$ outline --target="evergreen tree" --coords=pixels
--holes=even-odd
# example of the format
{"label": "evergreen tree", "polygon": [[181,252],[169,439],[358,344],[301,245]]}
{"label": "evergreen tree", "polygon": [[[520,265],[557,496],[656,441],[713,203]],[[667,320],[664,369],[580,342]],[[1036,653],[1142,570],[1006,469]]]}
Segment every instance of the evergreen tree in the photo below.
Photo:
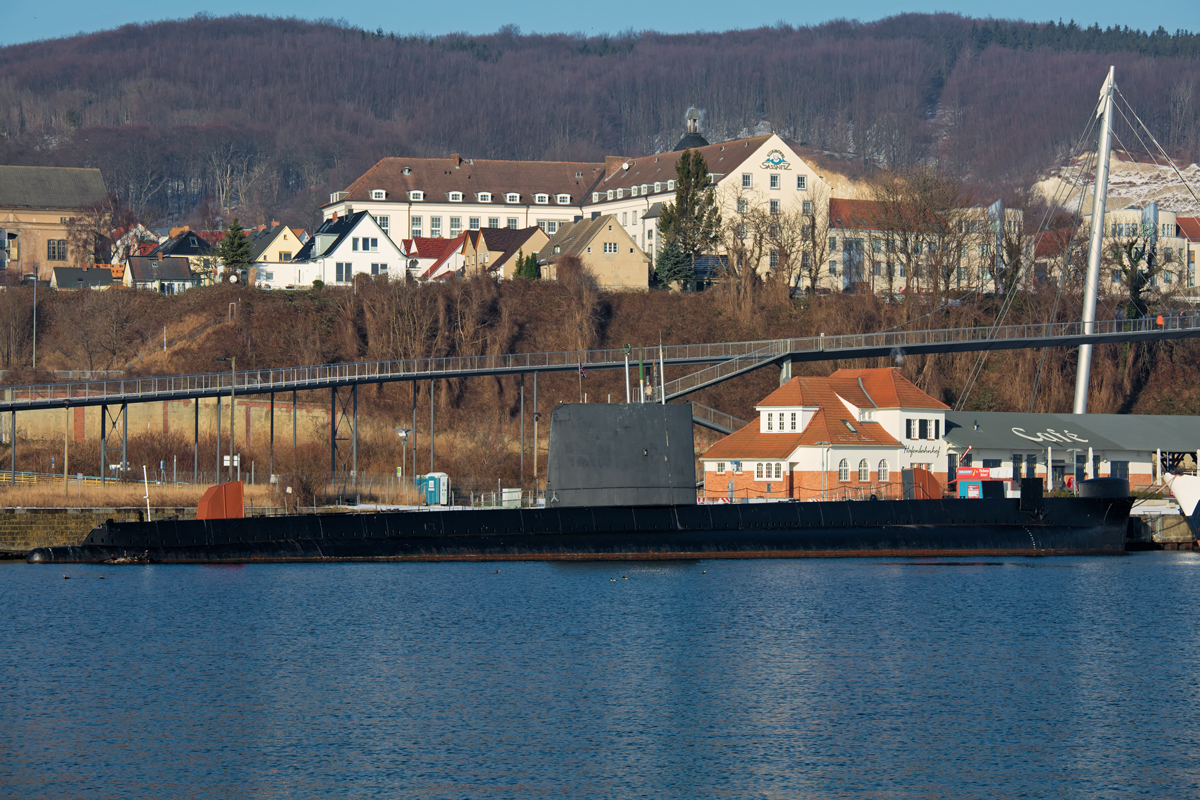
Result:
{"label": "evergreen tree", "polygon": [[686,283],[694,280],[694,270],[691,258],[685,255],[674,239],[667,239],[659,251],[655,268],[655,275],[657,280],[661,285],[668,286],[675,282]]}
{"label": "evergreen tree", "polygon": [[532,254],[525,258],[519,251],[517,259],[516,275],[531,280],[535,280],[540,279],[540,269],[537,260],[536,254]]}
{"label": "evergreen tree", "polygon": [[223,239],[217,249],[217,257],[223,262],[226,275],[234,274],[239,270],[249,267],[253,262],[253,249],[250,241],[240,224],[238,219],[234,218]]}
{"label": "evergreen tree", "polygon": [[698,151],[684,150],[676,166],[676,189],[675,202],[662,208],[659,220],[660,233],[668,241],[673,241],[690,263],[695,256],[709,252],[720,232],[721,219],[714,195],[714,188],[709,182],[709,170],[703,157]]}

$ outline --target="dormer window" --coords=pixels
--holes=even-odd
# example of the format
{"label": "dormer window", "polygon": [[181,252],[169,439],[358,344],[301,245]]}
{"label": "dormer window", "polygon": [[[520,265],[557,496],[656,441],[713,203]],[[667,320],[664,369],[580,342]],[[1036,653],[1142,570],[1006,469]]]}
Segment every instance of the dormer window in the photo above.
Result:
{"label": "dormer window", "polygon": [[620,188],[616,190],[616,195],[617,199],[622,199],[624,195],[624,190]]}
{"label": "dormer window", "polygon": [[557,194],[556,197],[556,203],[560,205],[569,205],[571,202],[571,196],[568,194]]}
{"label": "dormer window", "polygon": [[631,197],[637,197],[638,195],[638,188],[639,187],[635,186],[630,188]]}
{"label": "dormer window", "polygon": [[675,180],[667,180],[667,191],[675,191]]}
{"label": "dormer window", "polygon": [[607,200],[611,200],[610,201],[614,199],[614,190],[609,189],[611,190],[607,190]]}
{"label": "dormer window", "polygon": [[534,200],[535,204],[549,204],[549,195],[545,193],[538,193],[534,195]]}
{"label": "dormer window", "polygon": [[370,190],[370,200],[380,201],[385,200],[387,194],[385,190],[380,189]]}
{"label": "dormer window", "polygon": [[413,202],[422,201],[425,199],[423,191],[417,190],[410,190],[408,193],[409,200]]}
{"label": "dormer window", "polygon": [[449,202],[462,202],[463,196],[461,192],[456,191],[448,193],[448,198]]}
{"label": "dormer window", "polygon": [[599,202],[599,198],[600,196],[599,192],[593,192],[592,195],[592,202]]}
{"label": "dormer window", "polygon": [[640,188],[641,189],[641,193],[644,197],[648,192],[648,185],[646,184],[642,184]]}
{"label": "dormer window", "polygon": [[662,190],[661,186],[661,182],[655,182],[654,185],[654,192],[657,193],[661,192]]}
{"label": "dormer window", "polygon": [[505,203],[520,203],[520,195],[517,193],[505,193]]}
{"label": "dormer window", "polygon": [[488,203],[492,202],[492,194],[489,192],[477,192],[477,198],[478,202],[483,203]]}

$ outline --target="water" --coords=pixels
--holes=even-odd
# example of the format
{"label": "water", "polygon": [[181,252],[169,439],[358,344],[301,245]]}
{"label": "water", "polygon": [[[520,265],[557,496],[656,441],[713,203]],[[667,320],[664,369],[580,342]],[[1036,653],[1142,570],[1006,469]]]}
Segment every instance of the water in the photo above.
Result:
{"label": "water", "polygon": [[1200,662],[1200,556],[1163,553],[1110,558],[992,559],[981,561],[777,560],[626,564],[500,563],[98,567],[0,564],[0,796],[16,798],[787,798],[1194,797],[1199,795],[1197,666]]}

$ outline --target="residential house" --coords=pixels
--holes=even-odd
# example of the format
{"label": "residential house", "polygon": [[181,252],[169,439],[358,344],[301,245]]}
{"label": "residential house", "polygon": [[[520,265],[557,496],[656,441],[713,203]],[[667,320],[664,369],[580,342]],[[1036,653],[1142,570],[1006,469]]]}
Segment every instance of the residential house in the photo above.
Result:
{"label": "residential house", "polygon": [[171,229],[168,238],[150,252],[147,257],[156,260],[163,260],[169,258],[181,258],[186,260],[191,274],[198,277],[200,285],[211,285],[219,282],[221,263],[217,255],[217,247],[225,233],[218,231],[193,231],[187,226]]}
{"label": "residential house", "polygon": [[545,230],[537,225],[520,229],[488,228],[467,232],[464,247],[464,274],[468,276],[475,275],[487,275],[500,279],[509,279],[515,276],[518,255],[530,256],[539,253],[550,240]]}
{"label": "residential house", "polygon": [[136,256],[130,258],[124,276],[124,286],[171,295],[178,294],[201,284],[201,276],[191,272],[189,259],[184,257],[170,257]]}
{"label": "residential house", "polygon": [[840,370],[827,377],[799,377],[789,380],[756,405],[757,418],[739,430],[713,444],[700,459],[704,470],[704,496],[707,500],[757,498],[794,499],[900,497],[901,471],[915,467],[928,471],[945,486],[945,418],[948,407],[916,387],[894,368]]}
{"label": "residential house", "polygon": [[292,261],[294,256],[305,243],[291,227],[273,221],[270,226],[261,225],[255,230],[249,230],[247,233],[252,243],[254,262],[286,263]]}
{"label": "residential house", "polygon": [[400,270],[407,260],[405,256],[380,227],[372,215],[363,210],[346,216],[339,216],[326,220],[297,252],[292,261],[312,264],[313,280],[321,280],[325,285],[350,284],[355,274],[390,276],[394,270],[400,277]]}
{"label": "residential house", "polygon": [[613,214],[566,225],[538,253],[538,263],[544,265],[542,278],[557,279],[557,261],[566,256],[577,256],[593,275],[601,288],[612,290],[648,290],[651,265],[648,256],[641,251],[633,237]]}
{"label": "residential house", "polygon": [[440,256],[433,261],[417,278],[422,281],[443,280],[461,276],[464,270],[466,241],[469,233],[463,232],[453,239],[445,241],[445,245]]}
{"label": "residential house", "polygon": [[150,254],[164,239],[140,223],[136,223],[114,231],[112,236],[113,244],[111,251],[111,262],[115,264],[126,265],[130,257]]}
{"label": "residential house", "polygon": [[439,263],[452,249],[452,244],[455,240],[441,238],[417,237],[402,240],[400,248],[406,259],[405,264],[408,277],[413,280],[419,280],[435,263]]}
{"label": "residential house", "polygon": [[108,193],[100,171],[96,169],[46,167],[0,166],[0,225],[7,248],[7,258],[0,252],[0,265],[21,274],[37,274],[40,280],[51,280],[53,267],[88,264],[95,260],[93,252],[75,252],[69,244],[71,227],[77,218],[107,199]]}
{"label": "residential house", "polygon": [[51,288],[59,290],[71,290],[86,289],[101,290],[110,288],[114,283],[112,270],[104,268],[55,267],[52,272],[52,277],[50,283]]}

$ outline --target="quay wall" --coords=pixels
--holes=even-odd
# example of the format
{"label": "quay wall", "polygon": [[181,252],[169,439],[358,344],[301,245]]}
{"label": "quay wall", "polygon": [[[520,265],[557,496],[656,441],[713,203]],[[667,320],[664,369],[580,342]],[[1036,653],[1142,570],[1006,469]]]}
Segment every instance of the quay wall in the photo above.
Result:
{"label": "quay wall", "polygon": [[[0,554],[22,557],[36,547],[71,545],[78,544],[93,529],[108,519],[119,521],[145,521],[146,508],[0,508]],[[195,519],[195,508],[159,508],[151,510],[154,519]]]}

